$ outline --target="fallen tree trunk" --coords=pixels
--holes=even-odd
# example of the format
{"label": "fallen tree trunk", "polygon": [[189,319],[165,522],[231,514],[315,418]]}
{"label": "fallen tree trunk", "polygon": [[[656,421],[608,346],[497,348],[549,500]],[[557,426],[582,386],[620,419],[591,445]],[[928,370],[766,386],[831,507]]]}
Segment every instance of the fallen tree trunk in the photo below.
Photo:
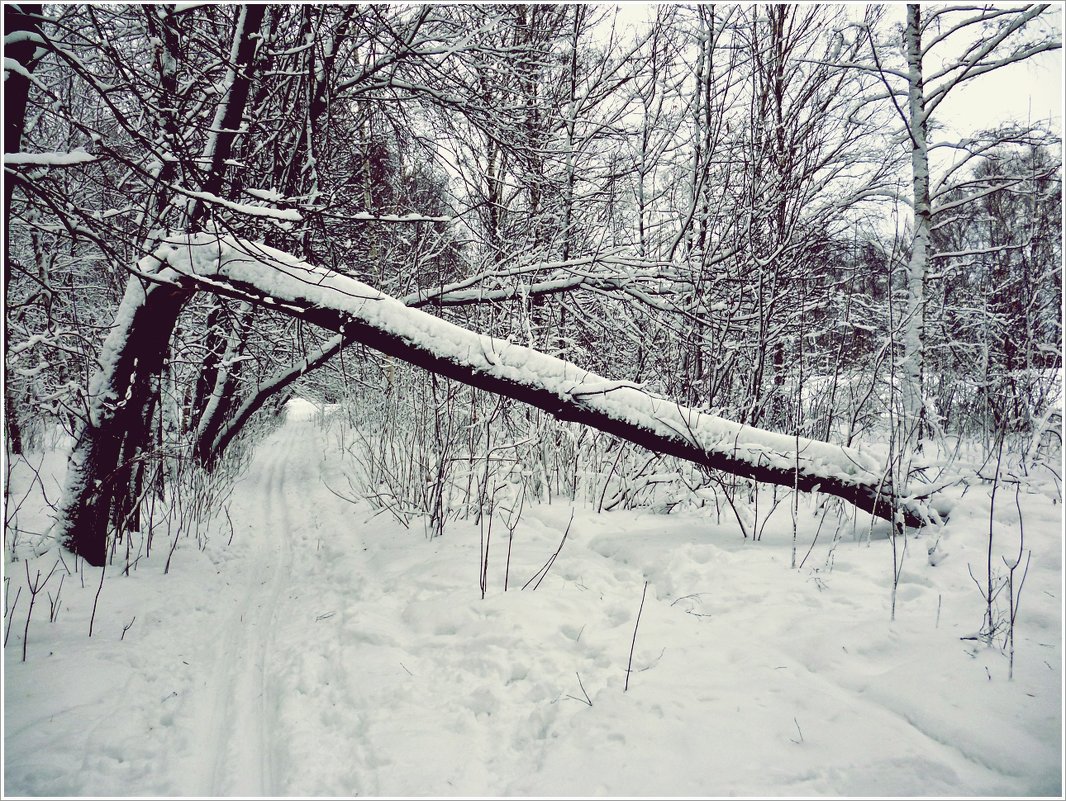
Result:
{"label": "fallen tree trunk", "polygon": [[[507,341],[478,334],[406,305],[352,278],[306,264],[289,255],[261,245],[212,234],[195,234],[170,241],[138,265],[140,274],[152,274],[188,293],[197,287],[216,294],[253,301],[338,332],[345,342],[357,342],[432,372],[543,409],[560,419],[585,424],[655,451],[746,478],[837,496],[876,516],[914,528],[943,516],[920,492],[905,498],[895,494],[887,471],[874,458],[857,449],[761,430],[683,406],[631,384],[607,379],[564,361]],[[61,540],[80,554],[81,531],[91,529],[78,503],[67,497],[59,523]],[[109,375],[96,379],[100,386],[122,387],[130,376]],[[130,359],[112,359],[102,369],[130,367]],[[94,460],[95,470],[110,472],[116,468]],[[87,429],[77,443],[92,442],[94,433]],[[119,309],[119,320],[134,319],[132,311]],[[71,458],[72,467],[80,463],[77,447]],[[116,343],[130,338],[123,334],[115,334]]]}
{"label": "fallen tree trunk", "polygon": [[341,334],[346,342],[357,342],[438,374],[542,409],[559,418],[591,426],[652,450],[754,480],[836,495],[879,517],[919,528],[937,515],[920,492],[905,498],[896,497],[879,461],[855,449],[744,426],[698,410],[686,408],[628,383],[608,380],[575,365],[519,345],[472,332],[404,304],[352,278],[306,264],[289,255],[256,244],[202,234],[162,248],[155,258],[205,289],[243,299],[254,299]]}

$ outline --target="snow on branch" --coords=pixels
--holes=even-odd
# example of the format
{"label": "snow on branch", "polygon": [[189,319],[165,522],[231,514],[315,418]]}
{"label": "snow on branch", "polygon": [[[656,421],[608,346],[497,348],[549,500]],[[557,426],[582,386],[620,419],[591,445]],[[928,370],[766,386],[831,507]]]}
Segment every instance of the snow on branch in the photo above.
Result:
{"label": "snow on branch", "polygon": [[209,192],[192,190],[171,184],[170,188],[188,197],[225,208],[244,215],[263,217],[292,222],[299,222],[303,219],[300,213],[294,209],[276,209],[258,205],[237,203]]}
{"label": "snow on branch", "polygon": [[344,215],[349,220],[373,222],[404,223],[416,223],[423,222],[446,223],[452,222],[453,218],[445,216],[429,216],[412,213],[403,215],[387,214],[381,214],[369,212],[357,212]]}
{"label": "snow on branch", "polygon": [[376,349],[441,375],[544,409],[559,418],[586,424],[656,451],[756,480],[821,491],[841,497],[878,516],[919,527],[942,513],[915,497],[894,499],[884,468],[876,458],[860,450],[759,429],[690,408],[630,384],[612,381],[565,361],[512,342],[470,331],[405,304],[351,277],[310,265],[272,248],[215,234],[197,234],[171,239],[138,266],[147,272],[168,268],[208,290],[241,298],[271,298],[274,306]]}
{"label": "snow on branch", "polygon": [[5,153],[3,157],[3,163],[8,166],[57,167],[73,166],[96,161],[96,156],[89,153],[82,148],[78,148],[69,152],[49,152],[35,153],[25,152]]}

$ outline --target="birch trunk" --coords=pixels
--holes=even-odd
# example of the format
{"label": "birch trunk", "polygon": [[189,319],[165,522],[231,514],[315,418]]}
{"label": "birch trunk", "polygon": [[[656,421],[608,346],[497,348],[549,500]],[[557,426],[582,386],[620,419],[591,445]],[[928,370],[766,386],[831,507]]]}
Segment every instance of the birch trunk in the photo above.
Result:
{"label": "birch trunk", "polygon": [[923,392],[925,331],[926,277],[928,269],[932,214],[930,194],[929,163],[922,55],[921,12],[918,4],[910,4],[907,8],[905,39],[908,70],[908,94],[914,223],[913,241],[908,266],[904,334],[903,384],[904,424],[911,434],[908,438],[913,447],[920,450],[924,424],[924,396]]}

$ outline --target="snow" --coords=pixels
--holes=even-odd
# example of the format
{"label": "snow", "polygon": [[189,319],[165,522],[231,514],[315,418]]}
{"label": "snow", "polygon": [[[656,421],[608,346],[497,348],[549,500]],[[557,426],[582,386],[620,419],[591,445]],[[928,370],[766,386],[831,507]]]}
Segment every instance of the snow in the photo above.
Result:
{"label": "snow", "polygon": [[95,161],[96,157],[81,148],[77,148],[69,152],[51,152],[33,153],[27,152],[5,153],[3,157],[3,164],[14,166],[50,166],[57,167],[77,165]]}
{"label": "snow", "polygon": [[115,314],[110,331],[101,347],[97,360],[98,369],[90,380],[88,394],[93,400],[90,410],[92,424],[96,427],[102,426],[104,416],[111,416],[117,403],[121,400],[128,388],[114,386],[110,383],[115,377],[115,366],[121,358],[127,346],[128,339],[135,316],[146,303],[146,289],[140,281],[127,281],[123,298]]}
{"label": "snow", "polygon": [[[8,534],[8,642],[5,648],[4,795],[772,795],[1062,795],[1062,517],[1058,491],[1035,470],[1019,493],[1032,564],[1022,597],[1013,681],[1002,648],[962,639],[981,626],[982,603],[968,573],[985,564],[990,487],[971,487],[938,533],[908,538],[894,623],[888,620],[892,559],[886,524],[831,516],[802,568],[790,571],[791,503],[782,503],[758,544],[743,540],[731,518],[697,510],[665,516],[634,510],[598,515],[581,503],[527,504],[516,529],[508,592],[504,592],[504,546],[492,546],[485,600],[479,590],[479,528],[459,520],[432,540],[329,492],[343,483],[338,435],[313,403],[298,399],[289,403],[283,422],[258,445],[228,504],[235,533],[219,518],[203,546],[180,537],[169,574],[162,575],[169,545],[161,537],[124,577],[125,548],[106,572],[61,564],[45,589],[55,597],[63,575],[57,620],[49,623],[49,597],[38,596],[21,662],[27,603],[24,572],[48,574],[58,553],[33,556],[34,533],[47,530],[47,511],[33,469],[54,501],[65,455],[60,449],[14,463],[10,491],[18,544]],[[1000,495],[996,505],[996,555],[1017,552],[1018,511]],[[575,516],[564,547],[538,590],[517,590],[555,551],[572,512]],[[800,554],[806,554],[818,525],[814,509],[800,505]],[[643,582],[648,584],[627,693],[622,690]],[[99,585],[93,637],[86,636]]]}
{"label": "snow", "polygon": [[270,218],[285,221],[299,222],[303,219],[299,212],[294,209],[276,209],[258,205],[237,203],[220,196],[206,192],[183,189],[178,190],[186,196],[212,204],[220,206],[241,214]]}
{"label": "snow", "polygon": [[250,196],[260,200],[271,202],[276,202],[283,199],[283,196],[275,187],[261,189],[253,188],[247,188],[243,191]]}
{"label": "snow", "polygon": [[322,410],[312,402],[302,397],[297,397],[288,401],[285,408],[286,419],[291,420],[312,420],[318,415],[322,413]]}

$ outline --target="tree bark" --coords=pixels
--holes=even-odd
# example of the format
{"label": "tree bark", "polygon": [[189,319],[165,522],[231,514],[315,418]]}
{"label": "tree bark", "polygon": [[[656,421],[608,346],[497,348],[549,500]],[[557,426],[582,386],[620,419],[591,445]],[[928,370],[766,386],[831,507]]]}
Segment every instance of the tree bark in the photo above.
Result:
{"label": "tree bark", "polygon": [[119,314],[100,356],[101,369],[90,384],[90,414],[81,427],[69,460],[65,488],[59,511],[57,536],[68,548],[94,566],[101,566],[107,558],[108,526],[113,517],[130,515],[136,498],[130,496],[137,490],[130,478],[149,440],[159,378],[177,317],[192,292],[189,288],[169,285],[142,285],[141,279],[131,277]]}
{"label": "tree bark", "polygon": [[[231,46],[229,67],[226,78],[226,91],[216,107],[214,121],[200,159],[210,164],[202,185],[203,191],[212,195],[222,195],[225,189],[228,163],[235,150],[238,134],[243,135],[246,107],[258,64],[257,49],[263,34],[263,24],[267,9],[266,5],[245,5],[238,11]],[[225,330],[225,309],[217,302],[208,310],[205,337],[206,357],[196,383],[192,403],[192,419],[197,420],[197,430],[215,430],[220,422],[209,419],[213,413],[221,411],[218,405],[210,406],[210,398],[224,394],[229,374],[222,366],[227,344],[242,333],[233,328]],[[203,201],[191,197],[187,206],[187,226],[189,230],[200,230],[210,209]]]}

